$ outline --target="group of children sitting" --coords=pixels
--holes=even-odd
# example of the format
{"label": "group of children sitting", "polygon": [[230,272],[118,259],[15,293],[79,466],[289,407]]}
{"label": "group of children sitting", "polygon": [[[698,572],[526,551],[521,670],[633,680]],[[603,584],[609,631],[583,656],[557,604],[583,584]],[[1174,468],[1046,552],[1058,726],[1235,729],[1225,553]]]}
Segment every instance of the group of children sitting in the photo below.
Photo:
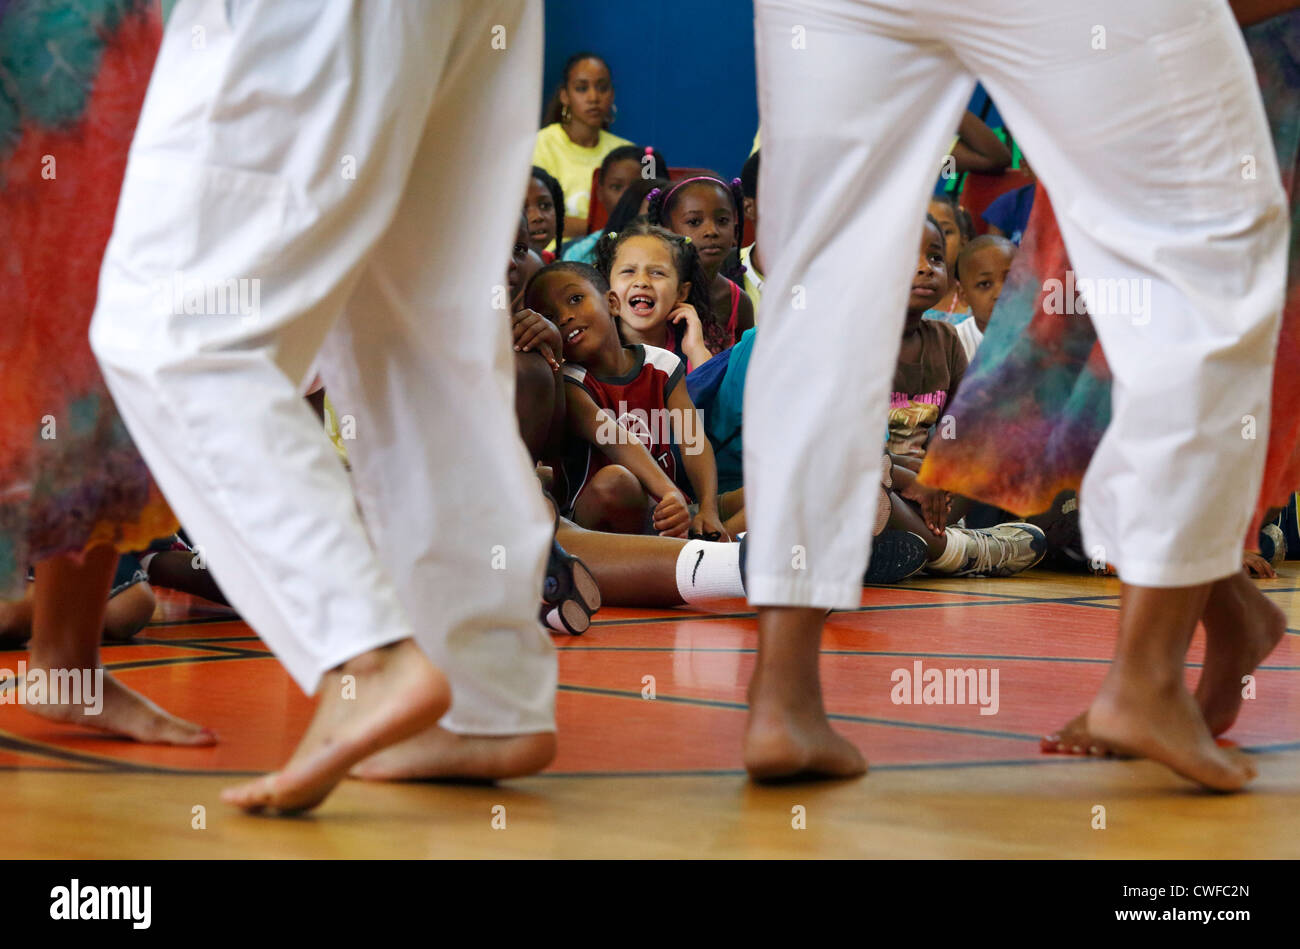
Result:
{"label": "group of children sitting", "polygon": [[[756,243],[741,247],[745,218],[757,221],[759,150],[752,154],[736,180],[705,173],[674,182],[645,173],[666,168],[658,151],[629,144],[610,150],[596,174],[598,199],[610,210],[605,228],[566,244],[559,214],[566,202],[556,177],[535,166],[508,271],[515,347],[520,428],[561,517],[560,545],[575,550],[590,568],[608,604],[645,606],[709,603],[743,594],[744,502],[742,452],[744,380],[762,286],[764,258]],[[937,196],[927,215],[902,337],[880,470],[881,494],[867,583],[894,583],[914,574],[1007,576],[1041,561],[1048,543],[1041,527],[1009,518],[977,528],[961,522],[971,503],[919,484],[917,477],[925,452],[982,337],[1017,250],[1005,236],[974,236],[967,214],[952,197]],[[701,596],[698,567],[706,570],[708,581]],[[621,583],[625,570],[638,582]]]}
{"label": "group of children sitting", "polygon": [[[743,392],[767,259],[755,242],[742,247],[746,220],[758,224],[758,148],[732,181],[709,172],[673,181],[662,153],[625,142],[607,149],[596,175],[596,198],[608,212],[605,226],[583,237],[565,212],[587,204],[567,199],[558,177],[534,165],[506,272],[516,363],[516,408],[521,435],[537,465],[541,486],[555,506],[557,527],[541,615],[553,628],[580,634],[601,604],[650,607],[688,605],[705,608],[744,596]],[[939,193],[929,206],[907,308],[879,472],[862,472],[881,483],[871,561],[863,583],[895,583],[915,574],[1007,576],[1042,560],[1049,540],[1042,528],[920,484],[917,478],[929,441],[940,435],[946,409],[978,347],[1016,253],[1016,244],[1002,236],[975,236],[969,216],[953,197]],[[154,578],[133,559],[109,609],[113,638],[127,638],[144,625],[153,607],[149,579],[221,602],[220,591],[178,546],[145,554],[150,567],[184,559],[189,569]],[[346,446],[322,391],[310,397],[346,462]],[[0,617],[0,635],[23,636],[31,622],[20,612]]]}

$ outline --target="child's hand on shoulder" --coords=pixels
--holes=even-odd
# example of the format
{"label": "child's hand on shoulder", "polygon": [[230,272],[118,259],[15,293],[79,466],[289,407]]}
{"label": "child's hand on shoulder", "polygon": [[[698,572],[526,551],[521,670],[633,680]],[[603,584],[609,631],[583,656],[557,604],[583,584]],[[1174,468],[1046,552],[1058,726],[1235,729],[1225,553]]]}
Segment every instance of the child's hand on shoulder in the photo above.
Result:
{"label": "child's hand on shoulder", "polygon": [[682,492],[674,490],[665,494],[653,510],[653,528],[662,536],[686,538],[692,519],[687,502]]}
{"label": "child's hand on shoulder", "polygon": [[558,371],[560,367],[559,357],[563,351],[562,339],[558,328],[548,319],[531,309],[521,309],[511,316],[514,347],[515,351],[522,352],[537,351],[546,359],[553,371]]}

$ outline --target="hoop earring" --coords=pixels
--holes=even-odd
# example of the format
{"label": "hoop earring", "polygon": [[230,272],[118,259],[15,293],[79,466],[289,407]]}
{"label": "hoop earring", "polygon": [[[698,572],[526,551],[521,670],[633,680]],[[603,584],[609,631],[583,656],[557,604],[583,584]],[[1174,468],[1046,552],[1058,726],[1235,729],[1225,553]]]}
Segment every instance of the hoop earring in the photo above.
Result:
{"label": "hoop earring", "polygon": [[561,124],[566,125],[571,121],[572,116],[569,107],[563,104],[561,114]]}
{"label": "hoop earring", "polygon": [[617,117],[618,110],[616,104],[611,104],[611,109],[610,120],[611,124]]}

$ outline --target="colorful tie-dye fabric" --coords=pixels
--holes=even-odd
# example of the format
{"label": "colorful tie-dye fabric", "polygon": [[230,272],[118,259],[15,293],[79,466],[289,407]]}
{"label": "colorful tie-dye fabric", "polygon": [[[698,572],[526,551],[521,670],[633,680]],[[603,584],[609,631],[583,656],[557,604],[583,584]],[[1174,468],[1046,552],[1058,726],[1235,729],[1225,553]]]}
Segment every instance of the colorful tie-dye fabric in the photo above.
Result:
{"label": "colorful tie-dye fabric", "polygon": [[[1065,281],[1070,265],[1047,194],[1040,188],[1030,223],[985,336],[950,410],[956,421],[957,438],[933,442],[921,475],[924,481],[1027,517],[1047,509],[1060,490],[1077,489],[1110,417],[1110,373],[1089,319],[1060,317],[1044,311],[1046,280]],[[1262,23],[1244,31],[1258,75],[1292,211],[1289,279],[1273,383],[1273,406],[1265,476],[1256,514],[1257,523],[1266,508],[1285,505],[1289,494],[1300,486],[1300,349],[1300,155],[1300,11]]]}
{"label": "colorful tie-dye fabric", "polygon": [[0,0],[0,231],[5,245],[0,266],[0,299],[5,301],[0,326],[0,597],[21,594],[28,563],[106,543],[122,550],[145,547],[151,539],[171,533],[177,527],[113,406],[87,341],[100,264],[111,229],[128,150],[161,37],[161,22],[156,3],[145,0]]}

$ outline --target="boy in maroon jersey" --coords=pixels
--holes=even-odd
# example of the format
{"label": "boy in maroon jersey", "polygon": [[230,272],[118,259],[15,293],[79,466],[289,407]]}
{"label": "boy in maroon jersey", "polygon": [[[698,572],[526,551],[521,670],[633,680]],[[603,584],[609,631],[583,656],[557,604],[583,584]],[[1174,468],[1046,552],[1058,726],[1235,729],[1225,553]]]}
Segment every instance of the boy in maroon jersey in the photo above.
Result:
{"label": "boy in maroon jersey", "polygon": [[[688,532],[713,539],[729,539],[718,515],[716,468],[713,453],[682,380],[686,368],[678,356],[656,347],[638,344],[623,346],[610,310],[616,303],[604,278],[592,266],[564,260],[547,266],[536,274],[525,291],[525,305],[551,320],[560,330],[564,346],[568,427],[575,439],[567,456],[564,513],[582,527],[622,533],[645,533],[649,527],[664,536],[686,536]],[[688,490],[699,501],[696,511],[688,505]]]}

